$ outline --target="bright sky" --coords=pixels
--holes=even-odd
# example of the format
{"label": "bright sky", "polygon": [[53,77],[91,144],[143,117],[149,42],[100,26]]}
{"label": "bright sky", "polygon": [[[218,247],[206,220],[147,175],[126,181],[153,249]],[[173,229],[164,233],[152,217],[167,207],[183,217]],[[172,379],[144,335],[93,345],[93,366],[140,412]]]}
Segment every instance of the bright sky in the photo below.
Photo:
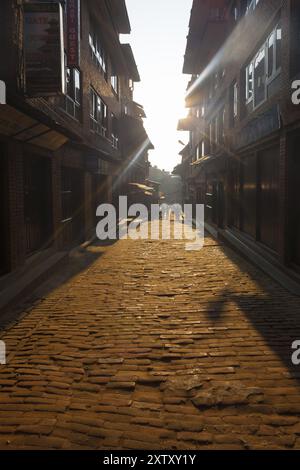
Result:
{"label": "bright sky", "polygon": [[172,170],[176,164],[180,162],[180,157],[177,153],[183,148],[177,140],[187,141],[187,133],[176,131],[178,119],[186,116],[187,112],[184,106],[184,99],[188,78],[182,74],[183,60],[185,49],[192,0],[127,0],[126,2],[132,29],[131,36],[122,36],[122,41],[131,43],[141,77],[141,83],[135,85],[134,99],[144,106],[147,116],[145,127],[156,149],[149,152],[149,158],[152,164],[166,170]]}

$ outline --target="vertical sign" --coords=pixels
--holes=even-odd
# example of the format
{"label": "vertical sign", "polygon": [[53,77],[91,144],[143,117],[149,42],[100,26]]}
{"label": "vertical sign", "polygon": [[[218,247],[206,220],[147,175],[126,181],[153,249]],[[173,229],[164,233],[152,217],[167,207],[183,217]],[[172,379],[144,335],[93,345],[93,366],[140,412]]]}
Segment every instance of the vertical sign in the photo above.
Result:
{"label": "vertical sign", "polygon": [[79,67],[79,54],[80,46],[79,48],[80,40],[79,34],[80,32],[80,0],[67,0],[67,63],[68,67]]}
{"label": "vertical sign", "polygon": [[33,3],[24,5],[24,42],[25,62],[26,84],[26,91],[29,96],[47,96],[56,95],[64,92],[65,83],[64,62],[63,25],[62,8],[59,3],[52,3]]}

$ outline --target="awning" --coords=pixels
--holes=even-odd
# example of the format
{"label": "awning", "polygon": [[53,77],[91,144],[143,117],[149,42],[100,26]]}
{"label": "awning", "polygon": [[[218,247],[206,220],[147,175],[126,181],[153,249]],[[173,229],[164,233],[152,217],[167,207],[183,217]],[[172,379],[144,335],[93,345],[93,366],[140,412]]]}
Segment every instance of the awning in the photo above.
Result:
{"label": "awning", "polygon": [[212,161],[217,158],[216,156],[206,155],[195,161],[190,164],[191,166],[196,167],[200,167]]}
{"label": "awning", "polygon": [[133,186],[133,187],[138,189],[144,191],[148,192],[152,194],[155,190],[155,189],[149,186],[139,183],[129,183],[129,186]]}
{"label": "awning", "polygon": [[161,182],[151,180],[147,179],[146,181],[154,190],[159,189],[159,188],[161,184]]}
{"label": "awning", "polygon": [[53,151],[57,150],[61,147],[69,140],[67,136],[38,121],[34,118],[24,113],[9,105],[0,105],[0,134],[17,140],[21,142],[28,143]]}

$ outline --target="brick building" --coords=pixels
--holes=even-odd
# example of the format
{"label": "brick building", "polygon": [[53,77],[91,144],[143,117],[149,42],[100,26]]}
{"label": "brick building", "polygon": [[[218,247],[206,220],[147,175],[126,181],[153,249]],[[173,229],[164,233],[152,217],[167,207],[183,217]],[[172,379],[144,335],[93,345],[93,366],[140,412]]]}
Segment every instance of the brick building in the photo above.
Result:
{"label": "brick building", "polygon": [[300,75],[299,51],[300,2],[293,0],[193,0],[183,71],[191,76],[186,95],[186,104],[189,109],[188,117],[179,121],[178,129],[190,133],[189,143],[181,152],[182,162],[177,170],[185,181],[185,201],[204,203],[207,227],[217,232],[251,257],[251,253],[264,263],[266,262],[297,283],[300,278],[300,175],[297,151],[300,137],[300,107],[292,103],[292,84]]}
{"label": "brick building", "polygon": [[0,80],[6,84],[6,104],[0,105],[0,173],[1,207],[0,274],[9,273],[24,265],[34,254],[50,250],[65,250],[87,239],[94,232],[96,220],[96,208],[101,202],[113,202],[131,180],[144,182],[148,174],[148,150],[152,147],[143,125],[144,112],[142,106],[133,101],[134,83],[141,80],[130,44],[121,44],[119,34],[130,34],[130,24],[124,0],[96,0],[38,1],[2,0],[0,8]]}

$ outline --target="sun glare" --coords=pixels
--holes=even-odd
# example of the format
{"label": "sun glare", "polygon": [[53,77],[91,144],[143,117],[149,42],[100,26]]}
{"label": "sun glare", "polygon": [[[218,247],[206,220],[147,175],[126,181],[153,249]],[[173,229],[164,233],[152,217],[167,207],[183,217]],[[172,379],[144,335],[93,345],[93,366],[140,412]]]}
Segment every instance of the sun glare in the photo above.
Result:
{"label": "sun glare", "polygon": [[149,158],[152,164],[167,170],[172,170],[180,160],[178,153],[182,148],[178,141],[189,137],[177,132],[177,124],[179,119],[185,117],[187,113],[184,103],[185,83],[179,80],[174,82],[171,80],[165,80],[161,79],[159,84],[155,86],[150,82],[148,87],[144,80],[141,86],[137,85],[135,94],[136,100],[144,103],[147,118],[145,121],[145,126],[155,147],[154,151],[149,152]]}

